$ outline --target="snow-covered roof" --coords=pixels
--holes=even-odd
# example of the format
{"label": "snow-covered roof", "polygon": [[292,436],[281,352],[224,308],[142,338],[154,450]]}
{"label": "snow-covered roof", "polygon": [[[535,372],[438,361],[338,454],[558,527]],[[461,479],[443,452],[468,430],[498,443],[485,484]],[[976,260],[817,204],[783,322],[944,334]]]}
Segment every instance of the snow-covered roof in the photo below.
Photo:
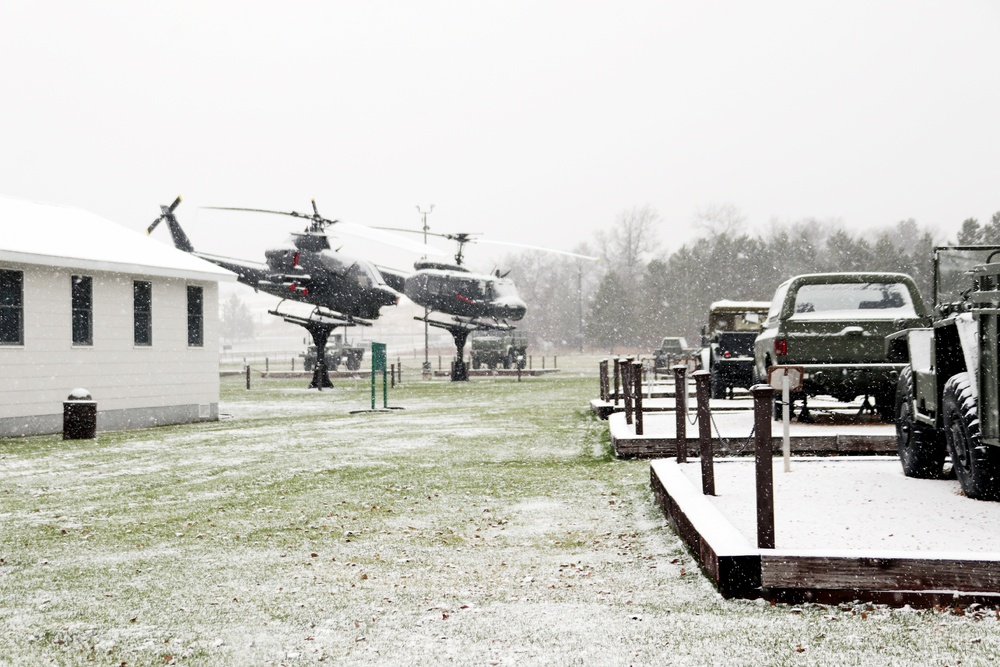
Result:
{"label": "snow-covered roof", "polygon": [[710,310],[718,308],[744,308],[749,310],[760,309],[768,309],[771,304],[769,301],[742,301],[721,300],[711,303]]}
{"label": "snow-covered roof", "polygon": [[199,258],[166,245],[88,211],[74,208],[39,203],[0,196],[0,261],[90,270],[213,281],[235,281],[233,273]]}

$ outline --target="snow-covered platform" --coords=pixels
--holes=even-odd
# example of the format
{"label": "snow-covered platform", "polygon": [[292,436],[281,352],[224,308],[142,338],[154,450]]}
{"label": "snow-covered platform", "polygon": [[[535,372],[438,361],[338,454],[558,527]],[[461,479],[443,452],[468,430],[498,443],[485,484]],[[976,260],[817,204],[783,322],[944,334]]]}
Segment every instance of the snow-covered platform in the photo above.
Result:
{"label": "snow-covered platform", "polygon": [[[790,447],[794,454],[861,454],[895,452],[895,426],[879,421],[874,415],[858,414],[853,406],[834,408],[811,403],[813,422],[803,423],[793,419],[790,425]],[[625,458],[656,458],[676,455],[677,416],[675,412],[647,413],[644,402],[643,434],[636,434],[636,423],[627,423],[625,413],[612,413],[608,418],[612,446],[617,456]],[[715,452],[723,455],[753,453],[752,437],[754,422],[752,402],[743,409],[717,411],[712,401],[712,443]],[[685,438],[689,455],[697,455],[699,451],[699,426],[695,410],[690,409],[686,423]],[[782,446],[782,423],[772,422],[772,441],[775,451],[780,451]]]}
{"label": "snow-covered platform", "polygon": [[785,474],[780,456],[774,459],[775,549],[757,549],[754,463],[752,459],[720,459],[714,467],[716,496],[702,495],[700,461],[679,464],[669,459],[651,463],[651,487],[670,521],[724,597],[759,597],[790,602],[859,600],[900,605],[1000,604],[1000,503],[977,501],[964,497],[956,480],[918,480],[905,477],[895,457],[792,458],[791,471]]}
{"label": "snow-covered platform", "polygon": [[[500,377],[506,378],[529,377],[538,377],[557,373],[561,370],[557,368],[550,368],[548,369],[521,369],[520,372],[516,369],[468,369],[468,377],[475,378]],[[451,374],[450,370],[435,370],[433,373],[434,378],[450,378]]]}

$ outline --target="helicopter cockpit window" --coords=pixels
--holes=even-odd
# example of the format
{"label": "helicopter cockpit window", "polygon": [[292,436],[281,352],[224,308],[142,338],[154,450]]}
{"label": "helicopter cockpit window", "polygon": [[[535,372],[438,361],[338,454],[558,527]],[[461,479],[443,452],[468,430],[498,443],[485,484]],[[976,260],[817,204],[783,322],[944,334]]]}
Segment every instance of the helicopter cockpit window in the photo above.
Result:
{"label": "helicopter cockpit window", "polygon": [[498,280],[492,284],[493,290],[496,297],[517,296],[516,290],[510,282],[503,280]]}
{"label": "helicopter cockpit window", "polygon": [[438,276],[429,276],[427,283],[427,291],[431,294],[439,294],[441,289],[441,278]]}

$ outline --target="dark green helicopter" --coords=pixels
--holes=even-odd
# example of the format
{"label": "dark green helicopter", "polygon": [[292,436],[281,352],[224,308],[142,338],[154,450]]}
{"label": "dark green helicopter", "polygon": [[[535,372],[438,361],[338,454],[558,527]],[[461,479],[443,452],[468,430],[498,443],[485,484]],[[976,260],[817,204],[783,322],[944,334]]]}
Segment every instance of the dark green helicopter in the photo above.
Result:
{"label": "dark green helicopter", "polygon": [[206,208],[279,214],[305,219],[309,222],[303,232],[294,232],[284,244],[265,251],[265,264],[197,252],[178,222],[174,212],[181,202],[179,195],[170,206],[161,206],[161,214],[147,229],[150,234],[162,221],[168,225],[175,247],[236,273],[239,282],[280,298],[309,304],[315,307],[313,313],[306,318],[281,313],[276,310],[269,312],[308,329],[319,352],[316,369],[311,387],[321,388],[331,386],[324,360],[326,340],[333,327],[344,325],[370,325],[370,320],[378,318],[381,307],[398,304],[399,293],[387,284],[379,270],[369,262],[332,249],[325,231],[335,224],[339,230],[406,247],[417,252],[426,253],[429,247],[366,227],[324,218],[319,213],[314,199],[312,214],[244,208],[210,207]]}
{"label": "dark green helicopter", "polygon": [[[463,380],[469,378],[463,360],[463,351],[468,335],[475,330],[509,330],[515,328],[512,323],[521,320],[526,312],[526,305],[519,295],[514,282],[498,270],[491,274],[473,273],[464,264],[464,248],[467,243],[487,243],[552,252],[587,260],[597,260],[594,257],[522,244],[479,239],[468,233],[443,234],[409,229],[378,227],[383,230],[410,233],[422,233],[454,241],[458,244],[453,264],[424,259],[415,262],[413,274],[378,267],[388,284],[425,309],[425,316],[414,318],[450,332],[454,340],[457,352],[452,380]],[[443,321],[437,317],[442,314],[451,317]]]}

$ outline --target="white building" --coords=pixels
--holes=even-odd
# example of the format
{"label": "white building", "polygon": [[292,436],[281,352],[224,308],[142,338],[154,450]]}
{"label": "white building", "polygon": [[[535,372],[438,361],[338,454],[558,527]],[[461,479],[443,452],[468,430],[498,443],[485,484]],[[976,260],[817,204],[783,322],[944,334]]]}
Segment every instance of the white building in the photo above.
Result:
{"label": "white building", "polygon": [[63,403],[74,388],[86,388],[97,403],[99,432],[218,419],[219,365],[218,281],[236,279],[230,272],[85,211],[0,197],[0,437],[61,432]]}

